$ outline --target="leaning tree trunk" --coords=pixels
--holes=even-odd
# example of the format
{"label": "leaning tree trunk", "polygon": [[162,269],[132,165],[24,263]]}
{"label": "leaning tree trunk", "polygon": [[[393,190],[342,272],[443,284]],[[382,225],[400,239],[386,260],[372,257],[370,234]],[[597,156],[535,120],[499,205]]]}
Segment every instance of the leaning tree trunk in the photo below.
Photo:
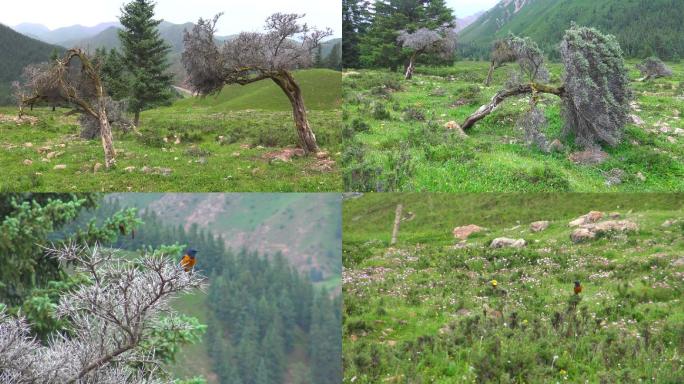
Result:
{"label": "leaning tree trunk", "polygon": [[489,68],[487,78],[485,82],[485,86],[490,86],[492,80],[493,72],[495,68],[495,64],[494,61],[492,61]]}
{"label": "leaning tree trunk", "polygon": [[503,90],[494,95],[489,103],[481,106],[479,109],[468,117],[461,126],[464,131],[472,127],[480,120],[484,118],[496,109],[500,103],[504,101],[506,98],[523,94],[531,94],[544,93],[553,94],[562,98],[565,93],[564,86],[557,88],[543,84],[531,83],[529,84],[522,84],[510,89]]}
{"label": "leaning tree trunk", "polygon": [[409,60],[408,64],[405,71],[405,80],[409,80],[413,78],[412,77],[414,69],[415,55],[412,55]]}
{"label": "leaning tree trunk", "polygon": [[287,96],[291,103],[293,111],[293,117],[300,143],[306,153],[314,153],[318,152],[318,148],[315,136],[309,125],[306,108],[300,87],[292,76],[288,71],[281,71],[271,79],[280,87]]}
{"label": "leaning tree trunk", "polygon": [[113,146],[113,137],[111,128],[106,112],[105,105],[105,101],[102,97],[99,101],[99,114],[98,118],[100,126],[100,134],[105,157],[105,167],[110,168],[115,162],[115,150]]}

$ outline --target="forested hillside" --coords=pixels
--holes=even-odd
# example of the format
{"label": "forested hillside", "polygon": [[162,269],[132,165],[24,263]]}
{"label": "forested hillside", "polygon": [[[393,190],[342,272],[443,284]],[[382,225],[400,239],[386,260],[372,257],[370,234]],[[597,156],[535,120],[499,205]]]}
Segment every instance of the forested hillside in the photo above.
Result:
{"label": "forested hillside", "polygon": [[[340,275],[341,267],[339,244],[341,240],[341,216],[338,198],[325,194],[116,194],[112,204],[140,208],[144,214],[144,219],[148,224],[141,228],[142,234],[136,238],[137,245],[148,244],[159,236],[157,227],[160,222],[173,229],[177,232],[164,235],[162,242],[176,241],[187,242],[203,229],[219,236],[225,248],[239,249],[244,247],[262,254],[282,253],[299,271],[310,275],[317,281]],[[149,236],[143,234],[150,230]]]}
{"label": "forested hillside", "polygon": [[19,79],[24,67],[29,64],[47,61],[54,50],[61,52],[63,48],[36,40],[16,32],[7,26],[0,24],[0,105],[16,103],[11,95],[11,83]]}
{"label": "forested hillside", "polygon": [[458,35],[460,56],[482,59],[488,59],[492,42],[512,32],[519,35],[531,37],[552,58],[559,58],[558,45],[564,32],[573,21],[580,25],[591,26],[616,36],[626,56],[642,58],[654,55],[667,60],[675,59],[684,54],[684,41],[681,37],[684,32],[684,9],[681,0],[606,0],[602,1],[588,0],[531,0],[521,1],[503,0]]}

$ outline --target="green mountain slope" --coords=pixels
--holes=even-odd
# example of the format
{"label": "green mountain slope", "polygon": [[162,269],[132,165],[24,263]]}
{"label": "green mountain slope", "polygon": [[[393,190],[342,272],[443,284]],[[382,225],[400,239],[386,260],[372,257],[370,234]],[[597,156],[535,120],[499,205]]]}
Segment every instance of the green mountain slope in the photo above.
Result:
{"label": "green mountain slope", "polygon": [[45,43],[23,35],[0,23],[0,105],[7,104],[13,104],[14,100],[11,95],[11,83],[19,79],[24,67],[29,64],[43,62],[48,60],[53,50],[56,49],[61,52],[63,48]]}
{"label": "green mountain slope", "polygon": [[[290,111],[291,105],[285,94],[271,81],[265,80],[244,86],[236,85],[225,86],[220,94],[201,98],[197,97],[178,101],[172,108],[206,107],[211,112],[219,112],[227,110],[238,110],[253,109]],[[309,109],[318,110],[331,110],[339,107],[341,103],[341,72],[325,69],[309,69],[294,72],[294,77],[299,83],[302,90],[306,105]]]}
{"label": "green mountain slope", "polygon": [[553,58],[558,57],[558,45],[564,32],[573,20],[580,25],[593,26],[616,36],[627,57],[645,57],[653,54],[667,60],[684,53],[684,9],[680,0],[602,0],[502,0],[499,4],[484,14],[475,22],[461,32],[459,38],[461,55],[482,58],[487,58],[492,41],[511,32],[533,38]]}

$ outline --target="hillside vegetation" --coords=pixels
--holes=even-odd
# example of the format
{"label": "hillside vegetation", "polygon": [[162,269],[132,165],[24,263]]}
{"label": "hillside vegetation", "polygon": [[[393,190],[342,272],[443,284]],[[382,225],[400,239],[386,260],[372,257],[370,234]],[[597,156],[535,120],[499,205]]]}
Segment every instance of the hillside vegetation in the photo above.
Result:
{"label": "hillside vegetation", "polygon": [[64,49],[61,47],[45,43],[23,35],[0,23],[0,105],[15,105],[16,101],[12,94],[11,83],[20,79],[24,67],[29,64],[34,63],[47,62],[54,49],[60,54]]}
{"label": "hillside vegetation", "polygon": [[459,48],[461,55],[488,60],[492,44],[496,39],[504,37],[510,32],[531,38],[554,59],[559,58],[558,44],[564,32],[573,21],[581,25],[589,25],[616,36],[626,56],[643,58],[653,55],[669,60],[684,55],[684,46],[682,20],[684,20],[684,8],[679,0],[655,0],[651,1],[631,0],[609,0],[605,1],[583,0],[562,1],[556,0],[503,0],[473,23],[459,33]]}
{"label": "hillside vegetation", "polygon": [[[344,183],[347,190],[366,191],[441,191],[445,192],[548,191],[680,191],[684,188],[684,124],[681,120],[684,110],[684,64],[671,64],[674,76],[645,82],[636,81],[643,76],[635,69],[636,60],[627,63],[635,99],[629,112],[643,121],[634,120],[626,126],[622,141],[618,146],[602,148],[609,155],[603,160],[594,162],[582,160],[582,148],[574,143],[574,137],[562,137],[563,123],[560,100],[554,96],[541,96],[541,104],[549,125],[543,132],[550,141],[557,139],[564,144],[551,153],[546,153],[534,146],[527,146],[524,130],[516,123],[528,107],[529,97],[507,100],[492,113],[469,130],[467,138],[460,135],[454,124],[460,124],[498,91],[504,89],[511,72],[517,68],[515,64],[496,69],[491,87],[484,86],[489,63],[460,61],[449,67],[434,67],[418,66],[413,81],[404,81],[401,73],[378,70],[349,71],[343,75],[344,129],[345,151],[342,158]],[[560,64],[551,64],[550,84],[560,84],[562,74]]]}
{"label": "hillside vegetation", "polygon": [[[344,327],[343,344],[345,383],[410,382],[438,383],[619,382],[674,383],[684,381],[684,362],[680,352],[684,346],[684,314],[681,303],[684,271],[684,209],[682,195],[650,194],[530,194],[524,195],[472,194],[421,194],[370,194],[343,202],[344,238]],[[572,242],[570,221],[594,209],[605,214],[597,223],[634,223],[633,230],[603,232],[591,241]],[[397,246],[387,248],[397,202],[405,206]],[[478,225],[485,229],[461,242],[451,234],[455,226]],[[489,246],[498,237],[522,239],[527,243],[520,248]],[[549,228],[534,233],[530,223],[547,219]],[[573,281],[579,280],[584,290],[577,296],[573,293]]]}
{"label": "hillside vegetation", "polygon": [[[0,184],[3,190],[54,190],[56,185],[66,191],[245,191],[332,191],[342,189],[335,162],[328,159],[318,159],[314,156],[300,157],[292,146],[298,140],[293,126],[291,110],[284,105],[282,92],[264,81],[240,88],[229,87],[217,97],[180,100],[171,106],[144,111],[141,116],[140,136],[130,133],[115,132],[114,146],[118,152],[118,164],[116,169],[106,172],[96,169],[96,164],[103,161],[100,141],[89,141],[78,138],[80,129],[74,116],[65,116],[63,108],[51,113],[50,108],[36,108],[20,121],[15,120],[16,108],[0,108],[0,165],[7,176]],[[320,145],[334,160],[341,148],[339,100],[340,73],[328,70],[303,70],[295,72],[295,78],[304,84],[303,94],[307,104],[314,106],[308,117]]]}

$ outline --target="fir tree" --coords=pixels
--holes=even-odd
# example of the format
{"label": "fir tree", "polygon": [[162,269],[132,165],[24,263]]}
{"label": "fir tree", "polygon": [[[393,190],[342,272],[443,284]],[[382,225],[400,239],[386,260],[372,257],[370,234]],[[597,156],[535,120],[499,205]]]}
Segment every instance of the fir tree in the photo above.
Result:
{"label": "fir tree", "polygon": [[158,29],[161,20],[153,20],[155,3],[150,0],[134,0],[122,7],[122,14],[119,19],[123,28],[119,33],[123,54],[123,62],[132,74],[131,88],[130,92],[131,100],[130,108],[135,113],[134,125],[138,126],[140,113],[143,110],[168,103],[172,97],[171,86],[172,75],[166,72],[168,68],[167,57],[171,47],[160,37]]}
{"label": "fir tree", "polygon": [[326,59],[326,64],[325,66],[331,69],[337,70],[341,70],[341,44],[337,42],[332,48],[329,54]]}

